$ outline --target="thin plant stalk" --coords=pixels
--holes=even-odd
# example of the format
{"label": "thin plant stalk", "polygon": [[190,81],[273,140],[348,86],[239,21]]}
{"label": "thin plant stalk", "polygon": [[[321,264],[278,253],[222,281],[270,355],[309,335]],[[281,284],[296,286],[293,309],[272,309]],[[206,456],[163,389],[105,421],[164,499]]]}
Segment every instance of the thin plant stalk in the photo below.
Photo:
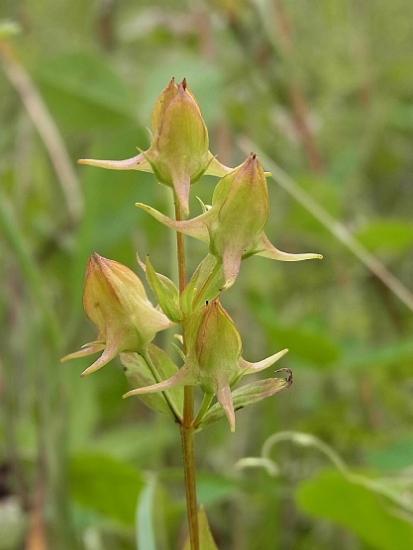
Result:
{"label": "thin plant stalk", "polygon": [[[184,400],[183,417],[181,425],[181,433],[184,468],[185,485],[188,521],[191,550],[199,550],[199,535],[197,494],[196,485],[196,469],[194,443],[194,394],[192,386],[184,386]],[[186,261],[184,235],[177,231],[177,252],[179,287],[179,292],[182,293],[186,285]],[[180,206],[178,201],[175,196],[175,216],[176,220],[182,220],[183,218]],[[185,327],[183,324],[183,342],[184,354],[186,350],[185,331]]]}
{"label": "thin plant stalk", "polygon": [[[155,380],[158,384],[161,380],[149,354],[146,349],[146,351],[142,352],[142,356]],[[180,414],[170,397],[169,397],[167,392],[162,392],[167,405],[175,418],[177,422],[181,423],[182,419]]]}

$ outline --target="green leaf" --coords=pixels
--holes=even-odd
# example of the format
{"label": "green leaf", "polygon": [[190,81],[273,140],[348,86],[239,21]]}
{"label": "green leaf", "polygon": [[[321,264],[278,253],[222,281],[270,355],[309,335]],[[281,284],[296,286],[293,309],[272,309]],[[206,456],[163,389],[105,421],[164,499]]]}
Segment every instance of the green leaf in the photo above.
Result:
{"label": "green leaf", "polygon": [[208,254],[197,267],[185,289],[181,296],[181,306],[185,315],[190,315],[193,310],[209,301],[215,299],[219,294],[225,282],[223,274],[222,265],[214,255]]}
{"label": "green leaf", "polygon": [[[198,513],[199,530],[200,546],[200,550],[219,550],[215,542],[210,529],[207,516],[203,508],[201,508]],[[188,537],[183,549],[184,550],[191,550],[191,547],[189,537]]]}
{"label": "green leaf", "polygon": [[73,500],[86,509],[93,511],[106,518],[127,525],[133,525],[135,520],[135,512],[138,497],[144,484],[142,477],[136,469],[127,462],[121,461],[103,454],[92,453],[73,456],[71,460],[69,470],[69,476],[71,496]]}
{"label": "green leaf", "polygon": [[[122,353],[120,357],[125,370],[125,374],[130,384],[132,389],[150,385],[157,383],[159,380],[156,380],[142,356],[136,353]],[[174,375],[179,370],[175,364],[165,351],[153,344],[150,344],[148,350],[150,356],[159,376],[160,380],[164,380]],[[170,414],[171,412],[162,393],[154,393],[138,396],[150,409]],[[168,390],[168,395],[178,411],[182,411],[183,403],[183,387],[179,387]]]}
{"label": "green leaf", "polygon": [[36,74],[46,99],[53,112],[65,123],[70,127],[91,129],[103,126],[124,125],[126,121],[135,118],[132,99],[125,85],[116,73],[111,70],[107,62],[98,57],[83,53],[61,55],[49,60],[38,67]]}
{"label": "green leaf", "polygon": [[383,471],[395,471],[409,468],[413,463],[413,440],[412,437],[396,441],[379,449],[365,451],[367,463]]}
{"label": "green leaf", "polygon": [[267,326],[268,333],[271,337],[271,339],[281,345],[290,349],[289,355],[291,359],[298,358],[315,366],[326,367],[335,362],[339,357],[341,353],[339,346],[332,340],[329,334],[321,330],[303,325],[288,326],[274,322],[269,326]]}
{"label": "green leaf", "polygon": [[300,509],[314,518],[320,518],[329,520],[349,530],[357,535],[366,543],[379,550],[408,550],[413,548],[413,525],[394,509],[394,505],[383,497],[359,485],[350,482],[337,472],[328,470],[323,472],[315,478],[302,482],[296,493],[296,500]]}
{"label": "green leaf", "polygon": [[146,259],[146,266],[145,271],[147,280],[158,300],[159,304],[166,315],[174,322],[179,322],[182,318],[182,314],[179,302],[179,293],[177,288],[173,282],[167,277],[162,274],[156,272],[148,256]]}
{"label": "green leaf", "polygon": [[413,223],[409,221],[400,219],[380,219],[372,222],[365,225],[357,231],[355,235],[366,247],[375,252],[386,251],[401,253],[406,251],[413,247]]}
{"label": "green leaf", "polygon": [[[247,406],[258,402],[268,397],[270,397],[288,387],[291,384],[287,380],[279,378],[270,378],[247,384],[239,388],[232,392],[233,404],[236,411],[241,409]],[[225,414],[220,404],[216,402],[208,411],[202,421],[201,426],[210,424],[222,418]]]}
{"label": "green leaf", "polygon": [[234,497],[234,494],[239,488],[237,480],[221,474],[215,474],[202,471],[204,472],[199,472],[198,479],[198,484],[199,500],[202,505],[211,505]]}
{"label": "green leaf", "polygon": [[259,298],[259,301],[251,300],[251,305],[254,309],[258,318],[263,325],[272,344],[275,343],[290,350],[289,355],[290,359],[300,359],[315,366],[322,367],[326,367],[335,363],[340,357],[342,352],[339,345],[326,330],[321,327],[302,324],[289,325],[284,323],[277,319],[273,307],[269,303]]}
{"label": "green leaf", "polygon": [[[175,446],[176,440],[176,435],[167,422],[158,422],[154,427],[153,423],[141,422],[137,423],[134,419],[133,423],[129,423],[123,422],[122,425],[116,425],[101,432],[88,442],[88,448],[98,453],[106,454],[121,460],[132,460],[137,461],[144,466],[148,467],[155,461],[169,448]],[[156,429],[156,438],[153,437],[154,429]]]}
{"label": "green leaf", "polygon": [[386,368],[403,364],[409,365],[413,359],[413,340],[403,340],[384,346],[379,346],[372,348],[363,348],[361,349],[356,347],[344,355],[339,363],[339,368],[366,369],[373,367],[376,369],[381,368]]}

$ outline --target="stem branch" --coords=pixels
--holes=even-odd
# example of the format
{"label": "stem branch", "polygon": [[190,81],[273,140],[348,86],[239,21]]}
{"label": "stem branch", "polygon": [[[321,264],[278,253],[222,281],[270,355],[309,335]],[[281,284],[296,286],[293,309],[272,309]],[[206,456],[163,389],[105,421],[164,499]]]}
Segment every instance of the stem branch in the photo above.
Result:
{"label": "stem branch", "polygon": [[[146,350],[141,352],[141,355],[145,361],[156,382],[158,383],[162,381],[148,351]],[[182,420],[180,412],[177,409],[174,403],[171,399],[166,390],[162,392],[162,394],[166,402],[174,417],[177,422],[182,423]]]}

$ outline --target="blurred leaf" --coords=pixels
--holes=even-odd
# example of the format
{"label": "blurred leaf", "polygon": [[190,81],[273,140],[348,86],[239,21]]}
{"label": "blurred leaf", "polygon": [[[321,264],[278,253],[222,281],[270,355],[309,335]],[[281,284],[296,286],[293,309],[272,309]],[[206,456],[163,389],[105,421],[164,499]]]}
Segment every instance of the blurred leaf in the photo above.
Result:
{"label": "blurred leaf", "polygon": [[0,40],[4,39],[8,39],[10,37],[17,35],[21,33],[21,29],[20,25],[16,22],[12,20],[8,20],[2,19],[0,21]]}
{"label": "blurred leaf", "polygon": [[274,324],[269,332],[276,341],[282,343],[282,347],[288,347],[291,351],[290,355],[292,359],[295,356],[308,362],[320,367],[327,366],[335,362],[339,357],[341,352],[339,347],[330,336],[327,332],[304,326],[305,325],[292,327]]}
{"label": "blurred leaf", "polygon": [[[342,196],[341,198],[342,189],[332,181],[309,176],[298,178],[299,185],[312,196],[313,199],[321,205],[332,215],[339,218],[342,210]],[[296,201],[292,201],[286,221],[287,225],[287,232],[301,230],[304,236],[311,232],[312,233],[322,236],[327,234],[325,229],[319,221],[301,205]]]}
{"label": "blurred leaf", "polygon": [[299,325],[290,326],[282,323],[276,318],[276,313],[270,303],[259,300],[251,300],[251,304],[255,311],[260,321],[263,325],[272,344],[276,342],[279,346],[289,348],[289,358],[293,359],[295,357],[320,367],[327,366],[335,362],[341,356],[341,350],[339,346],[326,331],[311,326]]}
{"label": "blurred leaf", "polygon": [[[205,511],[202,507],[198,513],[200,550],[218,550],[210,529],[208,519]],[[191,550],[190,539],[188,537],[183,549],[184,550]]]}
{"label": "blurred leaf", "polygon": [[394,471],[410,467],[413,463],[413,438],[409,438],[394,442],[380,449],[374,450],[369,450],[365,453],[367,462],[373,466],[383,471]]}
{"label": "blurred leaf", "polygon": [[344,368],[354,368],[365,369],[371,367],[379,368],[380,367],[389,367],[393,365],[408,363],[413,360],[413,341],[407,340],[401,340],[386,346],[358,349],[354,347],[343,356],[340,362],[340,366]]}
{"label": "blurred leaf", "polygon": [[99,410],[96,385],[87,383],[80,377],[77,368],[76,371],[68,366],[64,374],[67,385],[71,388],[70,397],[70,413],[69,420],[70,424],[69,433],[70,450],[78,450],[88,444],[92,437],[95,428],[99,420]]}
{"label": "blurred leaf", "polygon": [[[199,57],[176,50],[158,60],[158,61],[145,76],[145,97],[139,106],[142,117],[148,117],[153,105],[161,90],[167,85],[170,78],[174,76],[179,80],[186,77],[189,86],[196,96],[198,102],[201,107],[202,112],[209,125],[217,120],[220,114],[219,109],[221,102],[220,98],[221,82],[222,78],[221,73],[215,63],[211,63]],[[211,95],[210,90],[215,89],[215,93]]]}
{"label": "blurred leaf", "polygon": [[101,454],[83,454],[74,456],[71,460],[69,473],[71,496],[76,502],[86,509],[92,510],[109,519],[128,525],[134,525],[137,500],[144,484],[142,477],[136,469],[129,463]]}
{"label": "blurred leaf", "polygon": [[0,502],[0,531],[1,535],[0,542],[0,550],[13,550],[17,548],[22,548],[27,528],[27,518],[22,509],[18,499],[14,497],[5,498],[3,497]]}
{"label": "blurred leaf", "polygon": [[[398,102],[395,106],[390,118],[393,125],[397,128],[403,130],[411,130],[413,127],[413,105],[409,102]],[[399,65],[398,69],[403,68],[408,71],[407,67],[400,67]]]}
{"label": "blurred leaf", "polygon": [[413,247],[413,223],[407,220],[387,219],[381,219],[366,224],[357,231],[355,235],[361,243],[374,252],[379,251],[404,252]]}
{"label": "blurred leaf", "polygon": [[413,525],[396,512],[393,506],[384,498],[360,486],[347,481],[343,476],[334,471],[325,471],[316,477],[301,483],[296,494],[297,503],[300,509],[312,517],[326,519],[348,529],[356,534],[365,542],[375,548],[383,550],[407,550],[413,548]]}
{"label": "blurred leaf", "polygon": [[118,76],[103,59],[84,53],[77,53],[73,54],[64,54],[40,65],[36,72],[37,77],[47,100],[57,117],[70,127],[92,129],[107,125],[113,126],[126,123],[128,119],[135,118],[132,99],[126,87]]}
{"label": "blurred leaf", "polygon": [[200,472],[198,476],[198,482],[199,500],[201,504],[208,505],[216,503],[234,496],[234,493],[240,489],[236,480],[223,475]]}
{"label": "blurred leaf", "polygon": [[[107,429],[89,442],[89,446],[95,452],[105,454],[123,460],[139,459],[140,463],[150,464],[151,460],[154,460],[167,448],[174,445],[176,441],[176,433],[170,429],[169,423],[157,423],[154,427],[153,423],[143,423],[142,422],[121,426],[117,425],[112,429]],[[156,439],[154,436],[154,429],[156,432]]]}
{"label": "blurred leaf", "polygon": [[156,538],[154,529],[155,525],[154,515],[156,482],[154,477],[150,477],[140,495],[137,509],[136,532],[136,537],[137,547],[140,550],[157,550]]}

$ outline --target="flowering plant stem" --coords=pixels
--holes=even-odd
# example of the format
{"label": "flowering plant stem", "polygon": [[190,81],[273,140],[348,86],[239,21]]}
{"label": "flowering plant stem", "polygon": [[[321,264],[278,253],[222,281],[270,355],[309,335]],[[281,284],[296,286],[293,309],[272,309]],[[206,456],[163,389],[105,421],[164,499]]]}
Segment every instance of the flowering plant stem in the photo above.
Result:
{"label": "flowering plant stem", "polygon": [[[81,375],[87,375],[97,371],[119,355],[127,378],[135,387],[122,397],[158,394],[145,401],[150,408],[167,413],[166,403],[180,428],[182,446],[190,546],[191,550],[200,550],[200,536],[205,547],[205,529],[199,532],[194,434],[204,426],[225,416],[233,433],[236,425],[235,411],[271,396],[290,386],[292,381],[291,370],[284,368],[277,370],[278,376],[234,388],[244,376],[257,373],[272,366],[289,350],[284,349],[258,362],[250,362],[242,357],[242,339],[233,320],[220,303],[220,294],[231,287],[237,278],[242,260],[252,255],[261,255],[270,259],[289,262],[322,257],[315,253],[293,254],[281,251],[271,243],[263,230],[269,215],[269,202],[266,174],[255,154],[251,153],[244,162],[234,169],[222,165],[209,150],[208,132],[199,108],[184,79],[178,86],[173,78],[156,102],[152,115],[153,139],[149,149],[132,158],[120,161],[82,159],[80,163],[115,170],[139,170],[154,173],[158,181],[172,188],[175,207],[175,220],[142,203],[135,204],[169,227],[177,231],[177,256],[179,288],[166,276],[156,272],[148,257],[145,262],[138,261],[159,304],[158,308],[152,304],[140,279],[133,271],[118,262],[93,253],[88,262],[83,300],[86,313],[98,330],[98,338],[64,357],[62,362],[103,352]],[[203,213],[188,220],[190,186],[205,174],[221,178],[213,193],[211,206],[202,205]],[[182,349],[180,366],[161,348],[152,343],[157,333],[174,325],[180,324],[182,331]],[[200,240],[209,246],[209,252],[195,270],[187,286],[186,261],[184,234]],[[195,385],[202,391],[204,396],[199,408],[195,410]],[[167,392],[183,386],[184,391],[177,394]],[[142,372],[142,359],[146,361],[149,371]]]}
{"label": "flowering plant stem", "polygon": [[[181,424],[181,433],[183,457],[188,522],[191,550],[199,550],[199,535],[197,494],[196,483],[196,469],[194,443],[194,395],[192,386],[184,386],[184,397],[183,418]],[[186,285],[186,264],[184,234],[177,232],[177,254],[179,285],[179,291],[181,295],[184,290]],[[178,222],[183,219],[182,211],[176,196],[175,198],[175,217]],[[186,349],[185,332],[185,325],[183,324],[183,344],[184,354]]]}

